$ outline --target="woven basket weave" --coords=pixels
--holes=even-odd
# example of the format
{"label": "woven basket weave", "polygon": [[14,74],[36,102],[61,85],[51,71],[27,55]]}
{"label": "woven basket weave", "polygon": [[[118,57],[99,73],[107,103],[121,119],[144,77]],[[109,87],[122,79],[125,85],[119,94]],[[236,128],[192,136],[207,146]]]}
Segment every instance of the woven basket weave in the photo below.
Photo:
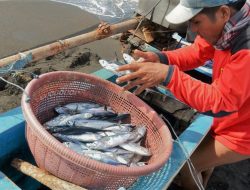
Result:
{"label": "woven basket weave", "polygon": [[[110,82],[91,75],[76,72],[58,71],[41,75],[38,79],[33,79],[27,86],[25,90],[31,100],[27,102],[27,96],[25,93],[22,98],[22,108],[26,122],[26,136],[29,146],[37,164],[41,168],[46,170],[60,178],[78,185],[92,189],[116,189],[119,187],[128,187],[140,176],[145,175],[157,170],[167,161],[172,149],[172,137],[167,127],[155,111],[133,94],[129,92],[124,92],[121,87]],[[151,150],[152,154],[148,161],[148,165],[139,167],[114,166],[93,160],[79,154],[67,148],[46,131],[41,124],[55,116],[54,109],[55,106],[73,102],[81,102],[84,101],[91,101],[106,105],[111,106],[114,111],[119,112],[131,113],[131,121],[133,125],[145,124],[147,128],[147,132],[144,145]]]}

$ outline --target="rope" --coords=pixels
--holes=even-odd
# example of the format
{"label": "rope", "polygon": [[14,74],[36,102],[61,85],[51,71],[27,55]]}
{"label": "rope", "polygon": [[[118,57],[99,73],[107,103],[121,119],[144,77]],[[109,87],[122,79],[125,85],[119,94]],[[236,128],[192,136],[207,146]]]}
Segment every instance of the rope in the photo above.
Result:
{"label": "rope", "polygon": [[26,96],[26,102],[29,102],[30,101],[30,97],[25,91],[25,89],[18,85],[13,83],[6,80],[2,77],[0,77],[0,81],[1,80],[7,83],[8,84],[12,85],[13,86],[14,86],[22,91]]}
{"label": "rope", "polygon": [[169,121],[161,114],[161,119],[162,117],[164,121],[168,124],[171,129],[173,133],[176,138],[176,142],[178,143],[184,154],[185,155],[189,170],[190,170],[191,175],[199,190],[205,190],[205,188],[204,188],[202,183],[197,175],[197,172],[189,156],[188,152],[177,135],[173,127]]}

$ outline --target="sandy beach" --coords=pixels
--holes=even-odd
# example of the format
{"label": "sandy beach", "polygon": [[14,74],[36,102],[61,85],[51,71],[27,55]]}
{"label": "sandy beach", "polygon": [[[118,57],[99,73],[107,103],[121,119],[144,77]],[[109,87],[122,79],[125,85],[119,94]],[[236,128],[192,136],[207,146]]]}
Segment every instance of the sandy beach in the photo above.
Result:
{"label": "sandy beach", "polygon": [[[44,0],[11,0],[9,1],[0,1],[0,29],[0,57],[2,58],[11,55],[46,44],[77,34],[91,31],[97,27],[100,22],[97,17],[78,8],[73,6]],[[111,59],[115,59],[115,52],[120,58],[121,54],[121,46],[119,40],[112,38],[108,38],[102,40],[87,44],[83,46],[68,50],[52,57],[30,64],[25,70],[26,71],[38,74],[51,71],[62,70],[78,71],[88,73],[98,70],[101,66],[97,63],[100,58]],[[206,190],[246,190],[250,189],[250,160],[246,160],[235,164],[219,167],[214,172]],[[19,106],[22,93],[21,91],[0,81],[0,113]],[[14,78],[13,76],[6,76],[6,79],[19,85],[24,88],[31,79],[29,74],[22,72]],[[83,60],[84,64],[80,63],[79,60]]]}
{"label": "sandy beach", "polygon": [[[84,11],[77,7],[60,3],[53,2],[46,0],[12,0],[10,1],[0,1],[0,15],[1,19],[0,26],[1,29],[0,34],[0,40],[1,44],[0,49],[0,56],[1,58],[21,52],[28,49],[52,42],[78,34],[91,31],[97,27],[100,21],[97,17]],[[99,46],[94,45],[97,43],[89,44],[86,46],[97,51],[103,56],[108,58],[114,56],[114,49],[118,48],[116,41],[107,39],[98,42]],[[98,48],[107,45],[107,41],[110,48]]]}

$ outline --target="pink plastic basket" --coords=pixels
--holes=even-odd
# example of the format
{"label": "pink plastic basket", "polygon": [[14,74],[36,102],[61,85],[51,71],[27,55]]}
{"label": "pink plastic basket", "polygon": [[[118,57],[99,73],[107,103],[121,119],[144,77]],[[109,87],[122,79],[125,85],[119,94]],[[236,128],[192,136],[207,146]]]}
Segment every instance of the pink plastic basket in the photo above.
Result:
{"label": "pink plastic basket", "polygon": [[[31,151],[38,166],[43,169],[62,179],[87,188],[96,189],[116,189],[119,187],[128,187],[140,176],[148,174],[160,168],[167,161],[172,149],[172,138],[170,132],[165,124],[155,111],[133,94],[126,91],[124,92],[121,87],[110,82],[91,75],[75,72],[59,71],[41,75],[38,79],[33,79],[27,86],[25,90],[31,100],[27,103],[27,96],[25,93],[22,98],[22,107],[26,123],[26,137]],[[110,106],[117,112],[127,112],[131,114],[131,121],[133,125],[145,124],[147,128],[147,133],[144,144],[147,147],[151,150],[152,154],[148,161],[148,165],[139,167],[114,166],[93,160],[79,154],[67,148],[46,131],[41,124],[50,119],[54,116],[54,108],[55,106],[72,102],[80,102],[82,101],[91,101]]]}

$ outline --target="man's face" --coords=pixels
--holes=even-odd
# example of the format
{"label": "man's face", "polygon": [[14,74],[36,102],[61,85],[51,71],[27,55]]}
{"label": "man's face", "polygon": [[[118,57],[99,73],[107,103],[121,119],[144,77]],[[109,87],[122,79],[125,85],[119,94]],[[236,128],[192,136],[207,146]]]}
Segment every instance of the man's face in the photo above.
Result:
{"label": "man's face", "polygon": [[221,36],[224,26],[227,20],[220,14],[222,14],[220,8],[215,14],[215,19],[211,18],[205,14],[204,13],[200,13],[194,17],[190,20],[190,26],[192,31],[195,32],[203,38],[208,42],[213,45],[215,45],[218,40]]}

